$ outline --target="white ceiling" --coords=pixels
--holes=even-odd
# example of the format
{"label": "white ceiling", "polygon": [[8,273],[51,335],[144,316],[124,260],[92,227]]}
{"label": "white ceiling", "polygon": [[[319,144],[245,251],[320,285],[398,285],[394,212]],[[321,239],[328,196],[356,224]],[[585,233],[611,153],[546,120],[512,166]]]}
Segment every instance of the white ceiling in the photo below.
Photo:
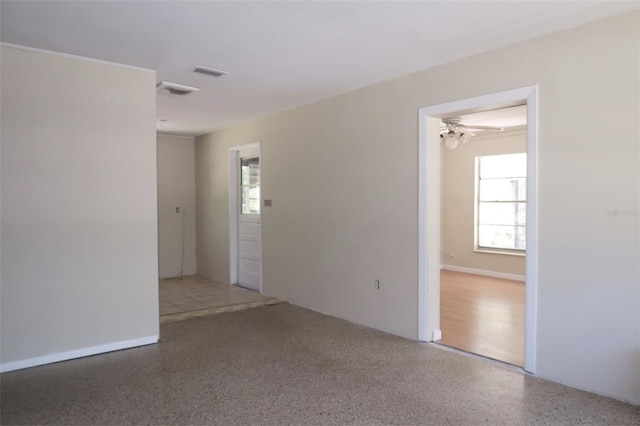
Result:
{"label": "white ceiling", "polygon": [[[467,56],[638,8],[640,2],[588,2],[394,1],[383,2],[210,1],[191,2],[175,1],[2,1],[0,5],[0,41],[7,43],[77,55],[156,70],[158,81],[167,80],[199,87],[199,92],[182,97],[158,93],[157,102],[158,120],[167,119],[161,132],[169,134],[199,135],[240,122],[318,100]],[[228,75],[217,79],[190,72],[197,64],[228,71]]]}

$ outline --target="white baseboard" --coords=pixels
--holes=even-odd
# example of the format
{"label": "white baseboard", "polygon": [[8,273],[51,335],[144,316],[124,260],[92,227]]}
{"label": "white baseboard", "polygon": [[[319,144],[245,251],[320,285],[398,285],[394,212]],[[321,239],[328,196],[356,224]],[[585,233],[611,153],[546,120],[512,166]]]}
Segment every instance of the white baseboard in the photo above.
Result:
{"label": "white baseboard", "polygon": [[441,265],[441,269],[458,272],[473,274],[491,277],[526,282],[526,276],[524,275],[512,274],[492,271],[463,267],[452,265]]}
{"label": "white baseboard", "polygon": [[117,342],[75,350],[26,359],[22,360],[5,363],[0,364],[0,372],[7,372],[47,364],[109,352],[157,343],[158,335],[130,340]]}

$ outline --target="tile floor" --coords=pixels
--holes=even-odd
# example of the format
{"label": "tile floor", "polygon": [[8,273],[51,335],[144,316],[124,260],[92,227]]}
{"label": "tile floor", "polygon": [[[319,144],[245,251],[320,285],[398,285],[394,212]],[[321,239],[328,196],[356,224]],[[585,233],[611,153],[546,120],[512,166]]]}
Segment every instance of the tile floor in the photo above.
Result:
{"label": "tile floor", "polygon": [[159,279],[160,313],[161,317],[175,316],[190,313],[201,312],[206,314],[228,311],[227,307],[235,307],[234,311],[243,306],[247,308],[269,304],[274,304],[279,300],[262,295],[258,292],[230,285],[194,275],[184,277],[180,280],[175,279],[169,280]]}

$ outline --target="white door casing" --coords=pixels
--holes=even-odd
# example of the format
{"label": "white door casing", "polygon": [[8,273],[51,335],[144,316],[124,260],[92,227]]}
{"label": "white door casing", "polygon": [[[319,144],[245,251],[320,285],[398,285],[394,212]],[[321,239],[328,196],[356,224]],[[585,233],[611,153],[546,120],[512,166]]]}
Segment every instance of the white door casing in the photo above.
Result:
{"label": "white door casing", "polygon": [[229,158],[229,204],[230,256],[230,283],[245,287],[257,291],[261,291],[261,199],[260,195],[261,165],[261,147],[259,142],[230,148]]}
{"label": "white door casing", "polygon": [[529,86],[501,92],[427,107],[419,108],[419,182],[418,273],[418,340],[429,342],[440,338],[440,284],[439,280],[440,258],[440,118],[448,114],[477,112],[490,106],[512,106],[525,103],[527,107],[527,221],[526,239],[527,243],[526,268],[525,353],[524,370],[536,374],[536,363],[538,264],[537,164],[538,130],[538,86]]}

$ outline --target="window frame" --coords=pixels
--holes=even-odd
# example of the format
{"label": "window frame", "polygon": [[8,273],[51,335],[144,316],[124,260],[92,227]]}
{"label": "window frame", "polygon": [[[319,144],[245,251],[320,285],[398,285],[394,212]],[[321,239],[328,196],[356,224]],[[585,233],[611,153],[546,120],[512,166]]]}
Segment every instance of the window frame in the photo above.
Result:
{"label": "window frame", "polygon": [[[480,237],[480,207],[481,203],[507,203],[511,204],[518,203],[523,203],[526,212],[528,201],[526,195],[524,200],[507,200],[481,201],[480,197],[481,167],[481,159],[488,157],[496,157],[504,155],[524,154],[526,158],[527,152],[515,152],[513,153],[495,154],[479,155],[475,157],[474,192],[474,252],[499,254],[519,256],[526,256],[526,239],[525,241],[525,249],[498,247],[482,246],[479,241]],[[511,177],[514,179],[519,179],[524,178],[525,182],[525,192],[527,187],[527,173],[526,170],[524,176]],[[520,227],[524,228],[526,236],[527,222],[526,217],[524,225],[513,225],[514,228]]]}
{"label": "window frame", "polygon": [[[261,160],[260,155],[247,155],[239,157],[239,212],[241,216],[259,216],[261,212]],[[243,183],[244,176],[243,171],[243,161],[257,159],[258,161],[258,183]],[[249,189],[257,189],[258,194],[257,198],[257,212],[251,212],[249,205],[249,200],[256,200],[256,198],[252,198],[248,197],[246,206],[249,208],[249,212],[245,213],[244,208],[245,204],[243,202],[245,201],[244,194],[244,188]],[[249,163],[248,167],[250,167]]]}

